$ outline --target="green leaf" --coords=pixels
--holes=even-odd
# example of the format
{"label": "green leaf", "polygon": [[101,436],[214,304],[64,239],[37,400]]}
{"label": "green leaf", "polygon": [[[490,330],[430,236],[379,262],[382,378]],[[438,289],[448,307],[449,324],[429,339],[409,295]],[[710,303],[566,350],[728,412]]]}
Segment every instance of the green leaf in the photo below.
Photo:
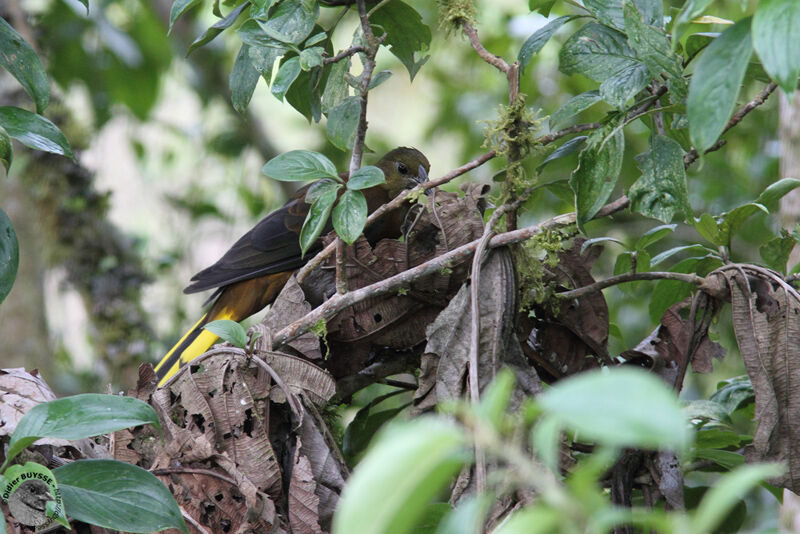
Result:
{"label": "green leaf", "polygon": [[556,532],[561,532],[561,528],[565,523],[564,513],[544,506],[540,504],[531,505],[511,513],[491,534],[548,534]]}
{"label": "green leaf", "polygon": [[612,105],[619,108],[624,107],[626,101],[645,88],[650,79],[646,65],[637,59],[635,51],[628,45],[625,35],[609,27],[594,23],[588,23],[582,27],[565,42],[559,54],[560,70],[566,74],[581,74],[597,82],[601,82],[600,95]]}
{"label": "green leaf", "polygon": [[79,460],[55,469],[54,473],[62,491],[66,510],[73,519],[115,530],[136,533],[160,531],[172,528],[188,533],[181,511],[173,496],[160,480],[146,470],[134,465],[117,461],[99,460]]}
{"label": "green leaf", "polygon": [[462,430],[451,422],[440,418],[422,417],[411,421],[392,424],[382,431],[375,443],[355,469],[342,494],[333,521],[333,532],[368,534],[400,534],[413,532],[414,527],[432,498],[448,485],[453,477],[465,464],[468,441]]}
{"label": "green leaf", "polygon": [[639,155],[635,158],[643,175],[631,187],[628,194],[631,201],[631,209],[647,216],[669,223],[678,214],[682,219],[691,217],[692,212],[689,200],[682,148],[677,141],[662,135],[655,135],[651,140],[649,151]]}
{"label": "green leaf", "polygon": [[306,193],[305,198],[305,203],[312,204],[318,199],[332,190],[337,191],[342,187],[341,183],[329,178],[325,178],[311,184]]}
{"label": "green leaf", "polygon": [[709,460],[726,469],[731,470],[746,463],[743,455],[735,452],[715,449],[702,449],[698,448],[693,451],[693,456],[698,459],[704,459]]}
{"label": "green leaf", "polygon": [[535,11],[539,11],[539,13],[545,17],[549,17],[552,8],[557,0],[528,0],[529,9],[533,12]]}
{"label": "green leaf", "polygon": [[561,434],[563,430],[562,423],[557,417],[551,416],[546,416],[539,419],[531,431],[531,447],[540,461],[554,473],[558,473],[560,457]]}
{"label": "green leaf", "polygon": [[330,71],[322,97],[322,109],[327,115],[334,108],[344,102],[349,97],[349,86],[345,80],[345,76],[348,72],[350,68],[351,62],[350,58],[346,58],[335,63],[330,67]]}
{"label": "green leaf", "polygon": [[327,225],[331,210],[338,194],[338,188],[331,188],[323,193],[314,201],[304,222],[299,239],[303,256],[314,244]]}
{"label": "green leaf", "polygon": [[172,5],[170,10],[168,34],[171,33],[173,26],[177,19],[190,9],[201,3],[202,0],[175,0]]}
{"label": "green leaf", "polygon": [[476,415],[495,427],[499,428],[509,404],[515,380],[513,373],[507,369],[502,369],[495,377],[483,393],[480,403],[475,408]]}
{"label": "green leaf", "polygon": [[558,130],[564,127],[568,120],[602,100],[598,91],[593,90],[582,93],[571,98],[554,113],[550,116],[549,121],[551,130]]}
{"label": "green leaf", "polygon": [[210,27],[190,45],[187,51],[186,56],[190,55],[194,50],[210,42],[226,29],[232,26],[241,14],[250,4],[249,2],[245,2],[234,9],[225,17],[218,21]]}
{"label": "green leaf", "polygon": [[251,99],[260,76],[259,72],[255,67],[250,56],[250,46],[246,44],[242,44],[235,60],[229,79],[229,84],[231,92],[231,98],[234,109],[239,113],[245,113]]}
{"label": "green leaf", "polygon": [[2,162],[7,174],[13,161],[13,149],[10,136],[8,134],[2,126],[0,126],[0,162]]}
{"label": "green leaf", "polygon": [[688,61],[689,60],[693,59],[698,53],[704,49],[716,38],[721,34],[717,32],[702,32],[700,33],[692,34],[687,39],[685,45],[685,50]]}
{"label": "green leaf", "polygon": [[695,147],[701,154],[715,143],[723,131],[733,112],[740,89],[752,52],[752,40],[750,34],[750,18],[745,18],[726,30],[703,51],[697,62],[689,87],[687,102],[691,139]]}
{"label": "green leaf", "polygon": [[358,411],[350,424],[346,428],[342,441],[342,451],[351,463],[357,462],[367,448],[374,435],[386,423],[397,416],[397,414],[406,408],[408,404],[382,410],[374,410],[374,403],[369,403],[371,404],[363,408]]}
{"label": "green leaf", "polygon": [[258,24],[268,37],[284,43],[299,45],[309,36],[319,15],[319,7],[317,2],[310,2],[303,0],[284,0],[271,10],[268,21],[257,20]]}
{"label": "green leaf", "polygon": [[613,191],[621,170],[624,151],[624,138],[622,130],[618,130],[609,137],[604,137],[609,134],[608,127],[593,133],[589,138],[587,146],[581,153],[579,157],[579,165],[572,174],[570,181],[570,185],[575,193],[575,199],[578,227],[582,228],[604,205]]}
{"label": "green leaf", "polygon": [[719,238],[722,242],[721,244],[727,246],[735,233],[751,216],[759,212],[769,214],[769,211],[763,205],[756,203],[748,203],[737,207],[728,212],[722,214],[719,218]]}
{"label": "green leaf", "polygon": [[39,58],[33,48],[4,19],[0,18],[0,65],[8,71],[22,86],[35,102],[37,112],[42,113],[49,104],[50,96],[49,81]]}
{"label": "green leaf", "polygon": [[16,107],[6,106],[0,106],[0,124],[6,131],[9,136],[31,148],[65,156],[70,158],[74,157],[69,144],[62,132],[50,121],[42,116]]}
{"label": "green leaf", "polygon": [[778,464],[754,464],[738,467],[718,480],[708,492],[692,515],[691,528],[691,533],[702,534],[712,531],[714,527],[721,523],[730,509],[757,485],[766,479],[776,477],[785,472],[785,466]]}
{"label": "green leaf", "polygon": [[113,395],[91,394],[82,394],[38,404],[28,411],[19,422],[10,439],[6,456],[6,464],[26,447],[38,439],[44,437],[74,440],[105,434],[133,426],[151,424],[160,428],[158,417],[151,406],[135,398]]}
{"label": "green leaf", "polygon": [[338,174],[334,165],[327,157],[320,153],[306,150],[294,150],[277,156],[266,163],[262,169],[262,173],[271,178],[280,181],[310,181],[328,177],[338,180]]}
{"label": "green leaf", "polygon": [[368,213],[367,202],[362,192],[349,189],[342,194],[333,210],[332,218],[333,226],[337,233],[347,244],[351,244],[355,242],[361,234],[365,225]]}
{"label": "green leaf", "polygon": [[278,71],[271,88],[272,93],[278,100],[283,101],[285,94],[297,78],[301,70],[300,58],[296,56],[283,62]]}
{"label": "green leaf", "polygon": [[380,85],[386,81],[392,76],[392,72],[388,70],[382,70],[373,76],[368,86],[368,90],[371,90]]}
{"label": "green leaf", "polygon": [[792,178],[784,178],[772,184],[767,187],[756,200],[755,202],[764,206],[771,212],[774,213],[778,211],[779,200],[788,193],[800,186],[800,180]]}
{"label": "green leaf", "polygon": [[11,221],[5,212],[0,207],[0,303],[2,303],[13,287],[17,274],[19,262],[19,246],[17,237]]}
{"label": "green leaf", "polygon": [[323,66],[323,55],[324,49],[321,47],[313,47],[302,50],[299,57],[299,64],[302,70],[307,71],[313,68]]}
{"label": "green leaf", "polygon": [[286,99],[290,105],[306,117],[309,122],[313,120],[318,123],[321,118],[322,109],[321,98],[321,92],[324,85],[323,73],[323,69],[313,69],[310,71],[302,71],[295,82],[286,93]]}
{"label": "green leaf", "polygon": [[[600,22],[619,30],[626,30],[623,12],[623,0],[585,0],[584,4],[587,9],[597,17]],[[644,16],[647,24],[662,27],[663,25],[663,6],[661,0],[634,0],[635,5]]]}
{"label": "green leaf", "polygon": [[730,447],[739,447],[742,440],[741,435],[736,432],[719,428],[712,428],[708,429],[703,429],[697,432],[694,446],[698,449],[706,448],[711,449],[724,449]]}
{"label": "green leaf", "polygon": [[538,53],[561,26],[575,17],[567,16],[562,16],[553,20],[532,34],[523,44],[518,54],[518,59],[522,73],[528,65],[533,55]]}
{"label": "green leaf", "polygon": [[797,243],[794,237],[783,230],[782,236],[773,238],[759,248],[760,255],[768,267],[781,273],[786,273],[786,266],[792,251]]}
{"label": "green leaf", "polygon": [[361,98],[358,96],[350,96],[340,104],[329,111],[326,129],[326,134],[330,142],[339,149],[344,151],[352,149],[355,137],[357,127],[361,111]]}
{"label": "green leaf", "polygon": [[[375,25],[382,27],[386,34],[384,44],[388,46],[390,51],[401,61],[408,71],[412,81],[418,71],[429,57],[421,55],[428,50],[431,40],[430,28],[422,22],[422,17],[414,8],[399,0],[394,0],[381,8],[371,16],[371,22]],[[376,30],[376,36],[381,34]],[[416,60],[417,55],[422,56]]]}
{"label": "green leaf", "polygon": [[385,177],[383,172],[380,168],[373,166],[364,166],[354,172],[352,176],[350,176],[347,182],[347,188],[353,190],[361,190],[385,183]]}
{"label": "green leaf", "polygon": [[634,248],[638,250],[644,250],[653,244],[661,240],[671,234],[677,228],[677,224],[664,224],[651,229],[644,234],[637,241]]}
{"label": "green leaf", "polygon": [[311,36],[304,44],[305,47],[309,47],[322,42],[327,39],[328,35],[324,31]]}
{"label": "green leaf", "polygon": [[538,401],[546,412],[580,433],[583,439],[594,440],[604,445],[667,449],[680,451],[688,446],[692,438],[675,393],[658,377],[637,369],[619,368],[585,372],[562,380],[538,397]]}
{"label": "green leaf", "polygon": [[752,31],[753,46],[761,61],[765,70],[781,87],[788,94],[792,94],[797,87],[800,74],[800,47],[796,46],[800,38],[800,3],[795,0],[762,0],[759,4],[753,19]]}
{"label": "green leaf", "polygon": [[546,165],[552,161],[565,157],[581,150],[584,146],[588,137],[586,136],[578,136],[569,140],[560,146],[549,155],[537,166],[536,171],[539,172]]}
{"label": "green leaf", "polygon": [[707,213],[704,213],[694,219],[694,224],[695,228],[700,235],[716,246],[723,246],[726,242],[724,238],[720,233],[719,225],[714,217]]}
{"label": "green leaf", "polygon": [[460,500],[456,508],[451,510],[448,504],[448,512],[439,523],[437,528],[434,534],[458,534],[482,532],[486,516],[494,500],[491,495],[485,494],[480,496],[468,496]]}
{"label": "green leaf", "polygon": [[718,383],[717,390],[708,398],[725,406],[728,413],[731,414],[735,411],[742,405],[750,402],[754,402],[755,398],[755,393],[752,384],[748,375],[739,376],[724,380]]}
{"label": "green leaf", "polygon": [[223,340],[239,348],[245,348],[247,343],[247,335],[244,327],[235,321],[224,319],[209,322],[203,326],[204,329],[216,335]]}
{"label": "green leaf", "polygon": [[[677,15],[673,24],[672,33],[672,48],[676,49],[687,28],[688,28],[692,20],[702,15],[706,8],[713,0],[687,0],[683,7]],[[690,58],[694,54],[689,54]]]}
{"label": "green leaf", "polygon": [[628,36],[628,43],[647,67],[651,78],[664,74],[670,84],[670,98],[672,102],[681,102],[687,95],[687,85],[683,75],[681,60],[673,52],[668,37],[664,31],[648,24],[644,21],[640,12],[631,0],[624,0],[623,5],[625,26],[625,30]]}

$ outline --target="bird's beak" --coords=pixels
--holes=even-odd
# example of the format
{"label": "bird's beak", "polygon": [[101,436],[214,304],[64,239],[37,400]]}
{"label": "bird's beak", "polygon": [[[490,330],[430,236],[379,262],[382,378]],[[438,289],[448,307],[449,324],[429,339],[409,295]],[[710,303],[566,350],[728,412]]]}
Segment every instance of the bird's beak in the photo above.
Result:
{"label": "bird's beak", "polygon": [[416,182],[421,184],[427,181],[428,181],[428,174],[424,167],[421,164],[418,169],[418,173],[416,177],[414,179]]}

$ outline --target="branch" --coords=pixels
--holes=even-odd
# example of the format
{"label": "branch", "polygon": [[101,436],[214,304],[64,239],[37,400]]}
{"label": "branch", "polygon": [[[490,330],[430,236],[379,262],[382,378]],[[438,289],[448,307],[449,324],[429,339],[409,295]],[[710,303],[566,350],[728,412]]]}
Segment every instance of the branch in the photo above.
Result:
{"label": "branch", "polygon": [[[343,310],[359,302],[389,293],[402,286],[428,275],[438,272],[452,264],[460,262],[471,257],[481,240],[477,239],[440,256],[384,280],[344,294],[336,294],[327,301],[310,312],[302,318],[285,327],[273,337],[273,350],[307,332],[321,320],[327,321]],[[489,240],[488,247],[494,248],[524,241],[543,231],[575,224],[577,215],[573,212],[554,217],[536,225],[498,235]],[[601,218],[626,208],[629,204],[629,198],[622,196],[599,211],[595,218]]]}
{"label": "branch", "polygon": [[491,53],[483,46],[478,37],[476,29],[467,21],[462,21],[462,27],[470,42],[473,48],[476,52],[483,60],[492,65],[502,72],[508,75],[511,67],[509,65],[504,59]]}
{"label": "branch", "polygon": [[580,124],[565,128],[554,133],[546,135],[540,138],[539,141],[542,145],[546,145],[555,141],[565,136],[590,130],[594,130],[603,126],[603,123],[599,122],[594,122],[590,123]]}
{"label": "branch", "polygon": [[[448,182],[482,165],[496,156],[493,150],[488,152],[435,180],[429,181],[419,185],[410,190],[402,192],[388,203],[382,206],[369,215],[365,224],[365,228],[369,226],[384,214],[397,208],[406,202],[408,197],[433,188]],[[301,269],[297,273],[297,279],[298,283],[302,283],[305,278],[316,268],[331,256],[335,250],[335,243],[330,243],[312,259]]]}
{"label": "branch", "polygon": [[598,292],[603,289],[622,283],[641,280],[659,280],[663,279],[680,281],[692,284],[700,287],[705,284],[706,279],[697,275],[689,273],[688,274],[675,272],[659,272],[655,272],[625,273],[607,278],[589,285],[565,292],[557,293],[555,296],[562,299],[574,299],[590,293]]}
{"label": "branch", "polygon": [[[770,82],[758,95],[745,105],[730,119],[721,133],[720,136],[724,134],[743,120],[746,115],[756,108],[762,105],[777,88],[776,82]],[[691,165],[699,158],[699,154],[696,148],[693,147],[684,157],[684,164],[686,168]],[[722,147],[727,142],[721,139],[703,153],[706,154],[715,151]]]}
{"label": "branch", "polygon": [[360,45],[355,45],[348,48],[329,58],[325,58],[323,62],[326,65],[337,62],[341,60],[351,56],[357,53],[364,52],[368,51],[367,47]]}

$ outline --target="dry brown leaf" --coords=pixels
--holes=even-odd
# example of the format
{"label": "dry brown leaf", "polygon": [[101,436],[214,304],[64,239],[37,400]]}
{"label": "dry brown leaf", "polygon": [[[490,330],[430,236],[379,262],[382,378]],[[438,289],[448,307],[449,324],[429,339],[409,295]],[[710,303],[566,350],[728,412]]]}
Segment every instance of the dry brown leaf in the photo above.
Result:
{"label": "dry brown leaf", "polygon": [[726,267],[712,273],[725,277],[731,292],[733,326],[741,354],[755,391],[755,420],[757,425],[752,444],[747,451],[748,460],[784,462],[788,471],[773,483],[796,493],[800,492],[800,393],[800,309],[800,295],[778,275],[766,269],[749,265]]}

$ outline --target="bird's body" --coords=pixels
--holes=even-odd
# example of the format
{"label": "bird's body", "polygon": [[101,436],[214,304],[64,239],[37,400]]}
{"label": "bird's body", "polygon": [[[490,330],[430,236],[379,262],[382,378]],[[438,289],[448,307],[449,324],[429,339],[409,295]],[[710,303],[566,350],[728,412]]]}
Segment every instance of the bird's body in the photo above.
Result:
{"label": "bird's body", "polygon": [[[285,205],[269,214],[238,240],[216,263],[194,275],[191,283],[183,292],[192,293],[216,288],[209,311],[178,342],[155,367],[160,386],[177,372],[179,368],[205,352],[217,340],[217,336],[202,327],[209,322],[221,319],[240,321],[256,313],[273,302],[295,270],[302,266],[321,246],[317,243],[303,256],[299,241],[299,234],[310,208],[304,198],[310,184],[295,192]],[[388,152],[376,165],[385,173],[385,183],[363,190],[369,213],[373,211],[404,190],[426,180],[430,165],[424,155],[415,149],[402,147]],[[404,214],[400,209],[383,217],[364,232],[368,239],[373,242],[382,238],[399,237]],[[330,231],[330,220],[325,232]]]}

